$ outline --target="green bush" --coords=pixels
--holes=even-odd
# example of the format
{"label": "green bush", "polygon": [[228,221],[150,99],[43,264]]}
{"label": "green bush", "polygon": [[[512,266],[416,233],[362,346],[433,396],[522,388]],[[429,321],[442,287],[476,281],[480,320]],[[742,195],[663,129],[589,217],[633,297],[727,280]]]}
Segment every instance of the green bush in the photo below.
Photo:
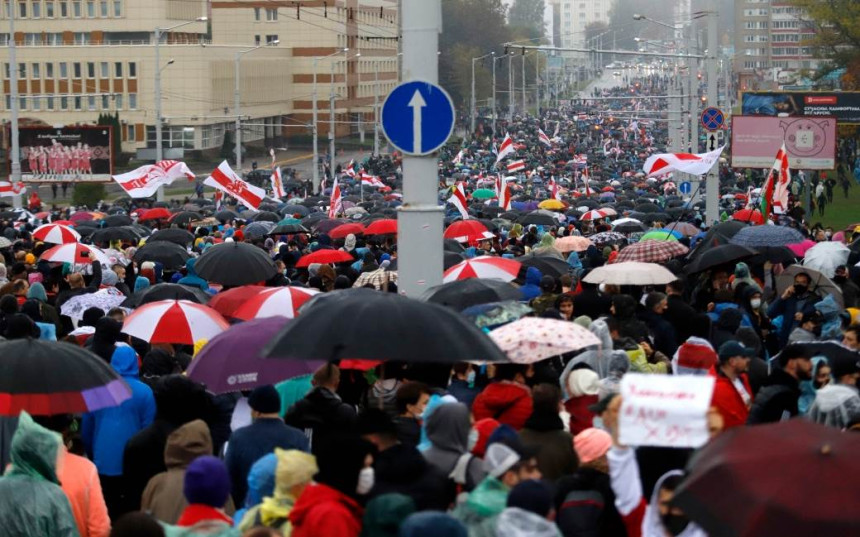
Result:
{"label": "green bush", "polygon": [[105,185],[101,183],[78,183],[73,185],[73,195],[72,200],[75,206],[80,206],[84,205],[90,208],[95,208],[98,204],[102,200],[106,197],[106,192]]}

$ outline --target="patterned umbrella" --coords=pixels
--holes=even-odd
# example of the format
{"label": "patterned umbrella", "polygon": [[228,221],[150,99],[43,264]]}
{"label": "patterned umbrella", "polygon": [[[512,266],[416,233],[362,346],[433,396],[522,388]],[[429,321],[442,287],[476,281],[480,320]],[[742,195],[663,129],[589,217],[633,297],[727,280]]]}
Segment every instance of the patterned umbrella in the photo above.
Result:
{"label": "patterned umbrella", "polygon": [[81,320],[85,311],[92,307],[98,308],[105,312],[122,304],[126,298],[122,292],[112,286],[107,288],[101,289],[94,293],[86,293],[74,296],[62,304],[61,309],[61,314],[65,315],[75,320]]}
{"label": "patterned umbrella", "polygon": [[318,290],[295,287],[277,287],[275,288],[265,288],[252,297],[248,298],[246,302],[234,312],[233,316],[241,320],[258,319],[276,316],[291,318],[296,317],[299,308],[313,296],[318,293]]}
{"label": "patterned umbrella", "polygon": [[40,241],[53,244],[64,244],[78,242],[81,236],[78,232],[71,228],[63,225],[55,224],[47,224],[37,227],[33,232],[33,238]]}
{"label": "patterned umbrella", "polygon": [[446,270],[443,277],[443,283],[472,278],[496,279],[508,282],[515,279],[521,266],[519,262],[509,259],[499,257],[487,256],[482,256],[463,261]]}
{"label": "patterned umbrella", "polygon": [[617,232],[607,231],[608,232],[603,232],[590,236],[589,239],[596,245],[604,245],[619,242],[623,242],[627,240],[627,237],[622,234]]}
{"label": "patterned umbrella", "polygon": [[151,343],[175,343],[192,344],[201,339],[209,339],[230,327],[227,321],[214,309],[187,300],[165,300],[150,303],[141,307],[124,320],[123,332]]}
{"label": "patterned umbrella", "polygon": [[593,238],[589,238],[578,236],[566,236],[556,240],[553,245],[558,250],[561,252],[570,252],[574,251],[578,252],[585,251],[590,246],[594,244]]}
{"label": "patterned umbrella", "polygon": [[765,246],[784,246],[802,242],[804,238],[800,232],[790,227],[773,225],[756,226],[746,227],[740,230],[731,238],[730,243],[737,244],[753,248]]}
{"label": "patterned umbrella", "polygon": [[623,262],[634,261],[646,263],[661,263],[689,252],[687,247],[677,242],[650,240],[644,240],[621,249],[617,258],[617,262]]}
{"label": "patterned umbrella", "polygon": [[490,337],[505,353],[512,362],[522,364],[529,364],[568,352],[576,351],[594,345],[600,345],[600,339],[589,330],[575,323],[553,319],[525,317],[496,329],[490,332]]}
{"label": "patterned umbrella", "polygon": [[527,305],[517,301],[510,300],[506,301],[475,305],[467,308],[462,311],[463,315],[473,320],[479,328],[487,328],[492,329],[517,320],[535,311]]}

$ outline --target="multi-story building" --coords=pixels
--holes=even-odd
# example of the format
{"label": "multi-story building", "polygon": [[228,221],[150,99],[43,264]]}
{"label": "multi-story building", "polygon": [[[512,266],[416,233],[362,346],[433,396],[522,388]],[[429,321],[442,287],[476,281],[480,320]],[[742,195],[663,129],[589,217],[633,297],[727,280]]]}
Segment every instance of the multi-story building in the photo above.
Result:
{"label": "multi-story building", "polygon": [[[314,0],[300,3],[284,0],[71,0],[15,0],[9,4],[15,9],[15,36],[9,35],[9,13],[0,7],[0,46],[15,38],[17,66],[9,66],[7,46],[0,51],[4,97],[0,106],[7,118],[11,106],[10,69],[17,69],[20,117],[52,125],[92,124],[102,112],[119,112],[124,151],[155,149],[156,71],[160,70],[164,147],[208,151],[222,146],[225,133],[233,130],[237,113],[234,103],[237,62],[240,71],[238,89],[243,143],[312,132],[306,126],[311,122],[314,64],[318,72],[319,134],[327,133],[330,88],[335,92],[335,116],[339,135],[358,129],[360,120],[373,122],[373,98],[377,91],[384,96],[397,81],[397,0]],[[164,33],[156,52],[155,31],[177,27]],[[347,46],[350,52],[335,54]]]}
{"label": "multi-story building", "polygon": [[[549,0],[553,10],[553,27],[558,32],[555,38],[555,46],[577,48],[586,46],[585,39],[586,35],[585,28],[590,24],[597,22],[609,23],[609,13],[613,3],[613,0]],[[612,41],[608,39],[604,43],[608,44]]]}

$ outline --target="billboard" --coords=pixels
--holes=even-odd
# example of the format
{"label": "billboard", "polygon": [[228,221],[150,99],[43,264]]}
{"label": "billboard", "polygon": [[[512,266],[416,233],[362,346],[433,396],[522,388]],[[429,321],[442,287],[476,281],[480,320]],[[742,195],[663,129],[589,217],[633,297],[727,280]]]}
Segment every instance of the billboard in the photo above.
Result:
{"label": "billboard", "polygon": [[22,180],[26,182],[53,182],[110,181],[112,172],[111,147],[112,135],[111,126],[71,126],[58,128],[48,127],[28,127],[19,127],[19,143]]}
{"label": "billboard", "polygon": [[733,116],[731,122],[732,141],[731,152],[731,166],[741,168],[772,168],[775,157],[784,141],[789,157],[789,166],[795,170],[830,170],[835,168],[836,152],[836,118],[793,117]]}
{"label": "billboard", "polygon": [[860,124],[860,92],[743,92],[742,97],[742,114],[787,117],[799,116],[812,117],[834,117],[839,124]]}

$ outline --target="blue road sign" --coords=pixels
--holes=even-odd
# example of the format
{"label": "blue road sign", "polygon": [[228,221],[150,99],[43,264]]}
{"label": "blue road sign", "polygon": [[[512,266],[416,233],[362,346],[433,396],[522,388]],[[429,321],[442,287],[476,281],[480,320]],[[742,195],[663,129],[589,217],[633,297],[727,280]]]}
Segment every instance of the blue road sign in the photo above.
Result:
{"label": "blue road sign", "polygon": [[421,81],[409,81],[399,85],[390,92],[383,104],[381,114],[381,122],[384,133],[394,147],[406,154],[415,155],[425,155],[436,151],[446,143],[453,131],[455,116],[453,102],[445,90],[436,85]]}
{"label": "blue road sign", "polygon": [[681,193],[685,195],[690,194],[691,190],[691,183],[689,182],[682,182],[679,186],[679,190]]}
{"label": "blue road sign", "polygon": [[705,130],[714,131],[721,129],[723,127],[725,120],[725,116],[720,109],[713,107],[708,107],[701,113],[701,123]]}

